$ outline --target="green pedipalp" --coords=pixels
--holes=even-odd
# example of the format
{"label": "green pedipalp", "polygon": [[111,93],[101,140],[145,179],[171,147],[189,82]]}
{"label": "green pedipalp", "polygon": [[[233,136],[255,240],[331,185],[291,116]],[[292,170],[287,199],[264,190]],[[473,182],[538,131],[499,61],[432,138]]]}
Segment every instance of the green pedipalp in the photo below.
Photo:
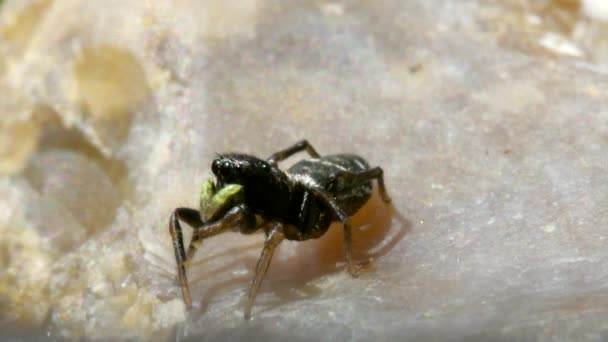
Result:
{"label": "green pedipalp", "polygon": [[216,191],[215,186],[212,180],[208,180],[203,184],[200,195],[200,210],[202,221],[206,223],[220,218],[226,211],[239,202],[242,194],[242,186],[237,184],[228,184],[218,191]]}
{"label": "green pedipalp", "polygon": [[210,179],[208,180],[202,185],[200,195],[200,203],[201,211],[203,211],[203,203],[205,203],[211,200],[215,193],[215,186],[214,182]]}

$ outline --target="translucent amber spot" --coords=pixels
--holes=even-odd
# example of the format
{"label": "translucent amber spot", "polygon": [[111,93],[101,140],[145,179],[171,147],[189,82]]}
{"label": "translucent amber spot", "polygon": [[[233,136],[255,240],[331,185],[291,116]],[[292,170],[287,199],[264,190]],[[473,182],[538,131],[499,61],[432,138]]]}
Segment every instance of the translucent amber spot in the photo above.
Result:
{"label": "translucent amber spot", "polygon": [[96,119],[121,117],[131,112],[148,96],[150,92],[144,69],[133,55],[128,50],[107,46],[92,48],[86,48],[74,66],[74,75],[76,83],[77,99],[87,113]]}

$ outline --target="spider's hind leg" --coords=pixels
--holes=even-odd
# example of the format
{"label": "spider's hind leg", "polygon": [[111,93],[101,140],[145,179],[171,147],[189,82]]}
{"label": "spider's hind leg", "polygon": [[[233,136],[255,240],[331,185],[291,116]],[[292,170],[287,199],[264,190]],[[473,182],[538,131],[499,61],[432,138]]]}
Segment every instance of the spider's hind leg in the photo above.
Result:
{"label": "spider's hind leg", "polygon": [[317,198],[323,202],[332,213],[336,219],[342,223],[344,230],[343,247],[348,271],[353,277],[357,277],[359,272],[359,266],[353,261],[352,244],[352,231],[350,218],[346,212],[328,192],[322,190],[310,188],[309,191],[313,192]]}
{"label": "spider's hind leg", "polygon": [[338,171],[333,177],[333,182],[337,182],[339,178],[348,182],[358,183],[362,183],[374,179],[376,179],[378,183],[379,192],[384,202],[389,203],[391,202],[391,199],[387,192],[384,182],[383,171],[381,167],[375,167],[370,169],[360,172]]}

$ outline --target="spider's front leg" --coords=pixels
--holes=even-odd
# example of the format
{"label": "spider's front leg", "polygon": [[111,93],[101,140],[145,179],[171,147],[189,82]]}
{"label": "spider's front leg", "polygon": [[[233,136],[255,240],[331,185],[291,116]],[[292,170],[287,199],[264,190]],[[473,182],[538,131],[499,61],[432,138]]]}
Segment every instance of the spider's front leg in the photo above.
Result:
{"label": "spider's front leg", "polygon": [[188,286],[185,265],[187,258],[184,248],[184,244],[182,230],[179,220],[182,220],[190,225],[195,229],[204,225],[197,210],[188,208],[176,208],[171,215],[169,223],[169,230],[171,235],[176,261],[179,282],[182,292],[183,298],[187,308],[191,308],[191,296]]}
{"label": "spider's front leg", "polygon": [[[199,212],[193,209],[185,208],[177,208],[171,216],[169,226],[170,233],[172,238],[178,272],[178,280],[181,288],[184,301],[189,310],[192,306],[192,301],[185,267],[185,263],[193,257],[202,240],[232,229],[238,228],[242,231],[248,231],[255,228],[255,218],[249,209],[244,205],[239,205],[234,207],[228,211],[224,217],[219,220],[205,224],[201,220]],[[194,228],[193,235],[188,250],[188,254],[185,253],[182,230],[180,225],[179,220],[183,220]]]}
{"label": "spider's front leg", "polygon": [[244,313],[245,319],[249,320],[254,300],[267,272],[270,263],[275,249],[284,238],[284,234],[283,225],[280,223],[273,223],[273,225],[268,232],[261,255],[257,263],[256,268],[255,275],[251,285]]}

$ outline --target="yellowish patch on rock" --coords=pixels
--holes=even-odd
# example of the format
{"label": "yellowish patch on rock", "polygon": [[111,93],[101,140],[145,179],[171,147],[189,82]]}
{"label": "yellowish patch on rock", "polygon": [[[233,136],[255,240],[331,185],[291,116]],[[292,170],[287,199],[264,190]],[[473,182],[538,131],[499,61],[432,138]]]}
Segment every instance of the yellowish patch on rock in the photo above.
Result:
{"label": "yellowish patch on rock", "polygon": [[41,22],[44,15],[52,1],[48,0],[42,0],[33,3],[27,7],[20,13],[14,16],[14,19],[4,26],[0,28],[0,36],[4,39],[14,44],[14,46],[20,50],[24,50],[29,43],[33,35],[37,30]]}
{"label": "yellowish patch on rock", "polygon": [[109,46],[102,46],[94,48],[85,48],[74,66],[74,74],[76,86],[76,101],[81,105],[83,110],[95,119],[112,119],[122,117],[128,114],[141,104],[150,92],[144,69],[133,55],[127,50]]}
{"label": "yellowish patch on rock", "polygon": [[9,315],[9,320],[16,320],[22,322],[28,322],[41,323],[46,317],[49,307],[47,286],[50,273],[50,266],[55,256],[43,250],[40,236],[31,230],[22,227],[14,228],[0,227],[0,311]]}
{"label": "yellowish patch on rock", "polygon": [[26,164],[31,154],[36,150],[40,134],[40,127],[38,122],[31,120],[0,120],[0,175],[5,175],[19,172]]}
{"label": "yellowish patch on rock", "polygon": [[0,50],[0,75],[3,75],[6,71],[7,67],[6,65],[7,63],[5,54],[3,50],[1,48]]}

